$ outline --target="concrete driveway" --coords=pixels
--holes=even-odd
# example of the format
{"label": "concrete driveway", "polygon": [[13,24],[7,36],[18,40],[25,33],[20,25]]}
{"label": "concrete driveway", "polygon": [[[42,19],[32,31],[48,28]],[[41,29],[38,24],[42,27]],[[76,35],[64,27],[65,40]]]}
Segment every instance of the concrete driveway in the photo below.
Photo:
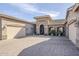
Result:
{"label": "concrete driveway", "polygon": [[79,55],[79,49],[74,46],[73,43],[66,38],[64,37],[58,37],[44,36],[28,36],[28,37],[16,39],[6,40],[0,41],[0,55],[7,56],[18,56],[16,55],[21,56],[65,56],[63,55],[67,56],[71,56],[72,54],[72,56]]}
{"label": "concrete driveway", "polygon": [[7,40],[1,40],[0,43],[0,56],[16,56],[24,49],[32,46],[42,42],[46,41],[50,39],[49,37],[45,37],[31,36],[27,36],[29,37],[15,39]]}

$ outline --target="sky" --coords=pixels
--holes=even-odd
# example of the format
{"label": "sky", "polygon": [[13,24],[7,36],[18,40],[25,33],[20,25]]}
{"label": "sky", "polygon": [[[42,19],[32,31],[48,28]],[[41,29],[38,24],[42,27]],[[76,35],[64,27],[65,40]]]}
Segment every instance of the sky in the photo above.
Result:
{"label": "sky", "polygon": [[52,19],[65,19],[66,15],[66,13],[67,9],[73,5],[72,3],[3,3],[5,4],[1,3],[0,4],[0,13],[1,13],[12,16],[16,17],[20,19],[26,20],[27,21],[31,21],[31,22],[35,21],[34,17],[39,16],[50,15]]}

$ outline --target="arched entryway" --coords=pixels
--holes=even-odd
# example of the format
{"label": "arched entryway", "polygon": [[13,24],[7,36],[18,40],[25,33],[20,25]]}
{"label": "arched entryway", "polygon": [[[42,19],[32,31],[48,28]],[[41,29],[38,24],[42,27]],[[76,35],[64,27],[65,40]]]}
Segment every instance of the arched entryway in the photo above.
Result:
{"label": "arched entryway", "polygon": [[43,35],[44,33],[44,25],[40,25],[40,35]]}

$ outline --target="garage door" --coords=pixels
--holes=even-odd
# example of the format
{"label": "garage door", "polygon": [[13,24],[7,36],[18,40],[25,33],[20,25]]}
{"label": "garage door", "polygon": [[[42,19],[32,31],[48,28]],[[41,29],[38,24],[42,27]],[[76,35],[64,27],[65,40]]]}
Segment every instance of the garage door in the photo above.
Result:
{"label": "garage door", "polygon": [[69,27],[69,38],[75,45],[76,41],[76,30],[75,23],[72,23]]}
{"label": "garage door", "polygon": [[24,37],[25,35],[25,28],[23,27],[17,27],[11,26],[7,26],[7,39],[12,39],[20,37]]}

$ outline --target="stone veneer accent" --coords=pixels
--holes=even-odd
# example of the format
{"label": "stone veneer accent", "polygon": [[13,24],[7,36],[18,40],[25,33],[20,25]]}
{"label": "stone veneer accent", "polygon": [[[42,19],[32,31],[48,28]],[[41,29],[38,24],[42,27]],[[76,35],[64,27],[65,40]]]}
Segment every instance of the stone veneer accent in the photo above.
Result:
{"label": "stone veneer accent", "polygon": [[[67,20],[66,28],[68,29],[66,30],[67,32],[66,33],[67,33],[67,35],[68,35],[69,39],[76,45],[76,47],[79,47],[79,4],[78,3],[72,6],[72,7],[68,8],[68,10],[67,10],[66,20]],[[68,31],[67,30],[68,30]]]}

